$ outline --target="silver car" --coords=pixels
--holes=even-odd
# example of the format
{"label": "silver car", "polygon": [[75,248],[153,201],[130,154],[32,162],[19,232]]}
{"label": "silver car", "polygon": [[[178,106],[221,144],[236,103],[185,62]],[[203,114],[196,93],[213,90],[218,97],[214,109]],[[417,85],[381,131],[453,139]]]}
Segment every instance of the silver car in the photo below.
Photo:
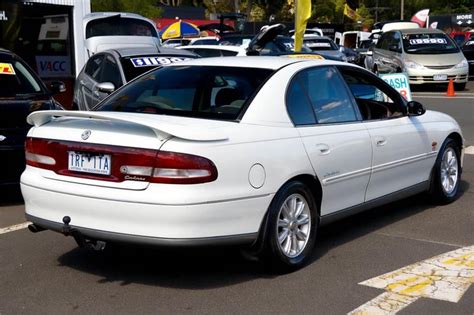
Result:
{"label": "silver car", "polygon": [[94,54],[87,62],[78,76],[75,83],[73,102],[73,108],[81,110],[90,110],[98,103],[114,91],[136,77],[156,67],[167,64],[181,61],[192,58],[196,58],[199,56],[191,52],[168,48],[142,48],[131,48],[111,49]]}
{"label": "silver car", "polygon": [[384,33],[378,41],[373,52],[373,58],[374,64],[372,70],[376,73],[382,73],[405,72],[409,77],[410,84],[425,84],[448,83],[451,78],[455,84],[456,89],[460,90],[464,89],[468,80],[468,62],[455,42],[440,30],[418,28],[420,29],[408,29],[391,31]]}

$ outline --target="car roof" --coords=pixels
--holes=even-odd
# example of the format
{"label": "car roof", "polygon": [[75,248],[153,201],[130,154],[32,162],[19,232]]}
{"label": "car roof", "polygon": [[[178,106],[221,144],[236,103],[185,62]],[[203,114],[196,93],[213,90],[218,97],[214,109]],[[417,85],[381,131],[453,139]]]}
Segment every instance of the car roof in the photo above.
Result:
{"label": "car roof", "polygon": [[224,57],[226,58],[219,57],[201,58],[184,61],[179,63],[171,64],[169,66],[189,65],[202,66],[217,66],[232,67],[253,68],[277,70],[288,65],[300,62],[313,62],[313,64],[328,65],[340,64],[342,63],[328,60],[304,59],[304,53],[301,57],[297,57],[297,55],[273,56],[250,56]]}
{"label": "car roof", "polygon": [[428,33],[437,34],[443,34],[445,33],[441,30],[437,29],[417,28],[413,28],[415,29],[407,29],[397,30],[399,31],[403,34],[424,34]]}
{"label": "car roof", "polygon": [[92,20],[120,15],[120,17],[125,18],[133,18],[143,20],[150,22],[151,20],[148,19],[138,14],[125,12],[91,12],[93,13],[86,14],[83,19],[83,22],[88,22]]}
{"label": "car roof", "polygon": [[189,46],[183,46],[177,47],[177,49],[182,50],[202,49],[222,50],[238,52],[245,48],[241,47],[243,46],[223,45],[193,45]]}
{"label": "car roof", "polygon": [[12,58],[15,54],[12,52],[6,49],[0,47],[0,54],[3,58],[7,57]]}
{"label": "car roof", "polygon": [[320,36],[313,34],[305,34],[303,38],[303,42],[306,39],[323,39],[332,41],[332,39],[327,36]]}
{"label": "car roof", "polygon": [[193,56],[197,56],[190,52],[180,50],[171,48],[163,47],[158,48],[154,47],[138,47],[136,48],[117,48],[108,50],[100,51],[103,52],[114,51],[121,57],[141,56],[150,55],[172,55]]}

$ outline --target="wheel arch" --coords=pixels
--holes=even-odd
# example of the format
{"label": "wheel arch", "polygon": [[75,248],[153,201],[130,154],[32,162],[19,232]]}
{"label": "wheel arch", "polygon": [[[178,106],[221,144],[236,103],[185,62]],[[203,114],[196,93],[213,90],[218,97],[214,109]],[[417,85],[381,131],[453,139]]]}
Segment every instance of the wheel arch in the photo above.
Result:
{"label": "wheel arch", "polygon": [[[318,216],[322,215],[321,214],[321,206],[323,193],[322,190],[322,186],[320,180],[315,175],[311,174],[300,174],[290,178],[285,182],[281,184],[277,191],[279,191],[282,187],[288,183],[293,181],[297,181],[301,182],[307,186],[310,190],[314,196],[317,207]],[[267,209],[261,223],[259,228],[258,235],[255,241],[251,246],[249,254],[253,256],[261,252],[266,236],[269,209]]]}
{"label": "wheel arch", "polygon": [[462,148],[463,144],[463,139],[461,135],[457,132],[452,132],[446,137],[452,139],[458,144],[460,149]]}

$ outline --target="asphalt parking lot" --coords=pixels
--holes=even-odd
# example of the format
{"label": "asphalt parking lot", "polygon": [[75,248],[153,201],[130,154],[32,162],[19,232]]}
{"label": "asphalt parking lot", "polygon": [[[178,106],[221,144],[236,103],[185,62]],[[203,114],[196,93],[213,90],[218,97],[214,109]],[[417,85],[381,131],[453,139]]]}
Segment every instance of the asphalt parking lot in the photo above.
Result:
{"label": "asphalt parking lot", "polygon": [[[465,156],[462,187],[459,199],[450,205],[438,206],[422,195],[396,202],[329,225],[320,230],[316,252],[310,264],[297,272],[279,276],[268,273],[260,263],[242,258],[237,249],[217,248],[178,250],[119,246],[98,253],[77,248],[74,240],[49,231],[33,234],[24,228],[23,203],[14,191],[2,191],[0,205],[0,314],[62,314],[67,313],[88,314],[92,313],[111,314],[183,313],[272,314],[346,314],[355,310],[362,311],[373,310],[380,306],[393,310],[400,310],[399,314],[474,314],[474,150]],[[474,81],[470,81],[466,91],[460,92],[453,98],[444,97],[444,86],[428,89],[415,89],[414,97],[428,108],[446,112],[455,117],[461,125],[468,146],[474,146]],[[381,278],[391,289],[391,294],[379,288],[377,281],[365,281],[398,270]],[[434,260],[429,259],[449,252],[454,252]]]}

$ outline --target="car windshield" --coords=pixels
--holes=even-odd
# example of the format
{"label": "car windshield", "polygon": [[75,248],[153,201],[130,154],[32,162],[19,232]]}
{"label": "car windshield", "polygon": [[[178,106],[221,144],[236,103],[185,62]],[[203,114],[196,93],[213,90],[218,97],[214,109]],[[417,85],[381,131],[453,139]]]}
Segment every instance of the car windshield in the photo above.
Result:
{"label": "car windshield", "polygon": [[403,45],[406,52],[412,54],[440,54],[455,53],[459,52],[458,46],[449,37],[444,34],[436,33],[423,33],[421,34],[405,34],[403,37]]}
{"label": "car windshield", "polygon": [[338,50],[338,48],[335,43],[328,39],[320,38],[322,39],[316,38],[314,38],[309,39],[305,39],[303,40],[305,45],[313,51],[321,51],[334,50]]}
{"label": "car windshield", "polygon": [[204,66],[170,66],[163,67],[144,75],[118,91],[98,106],[95,110],[102,111],[112,111],[170,115],[190,117],[229,120],[236,120],[239,116],[246,104],[274,71],[267,69],[232,67]]}
{"label": "car windshield", "polygon": [[192,59],[188,57],[174,56],[153,55],[143,56],[124,57],[120,58],[121,65],[127,82],[158,66],[172,63],[190,59]]}
{"label": "car windshield", "polygon": [[0,98],[7,98],[27,96],[33,94],[43,93],[40,84],[21,62],[16,60],[10,60],[6,61],[0,60],[0,81]]}
{"label": "car windshield", "polygon": [[148,22],[143,20],[132,18],[124,18],[119,15],[114,16],[93,20],[88,23],[86,27],[86,39],[91,37],[98,36],[139,36],[158,37],[157,33],[153,26]]}

